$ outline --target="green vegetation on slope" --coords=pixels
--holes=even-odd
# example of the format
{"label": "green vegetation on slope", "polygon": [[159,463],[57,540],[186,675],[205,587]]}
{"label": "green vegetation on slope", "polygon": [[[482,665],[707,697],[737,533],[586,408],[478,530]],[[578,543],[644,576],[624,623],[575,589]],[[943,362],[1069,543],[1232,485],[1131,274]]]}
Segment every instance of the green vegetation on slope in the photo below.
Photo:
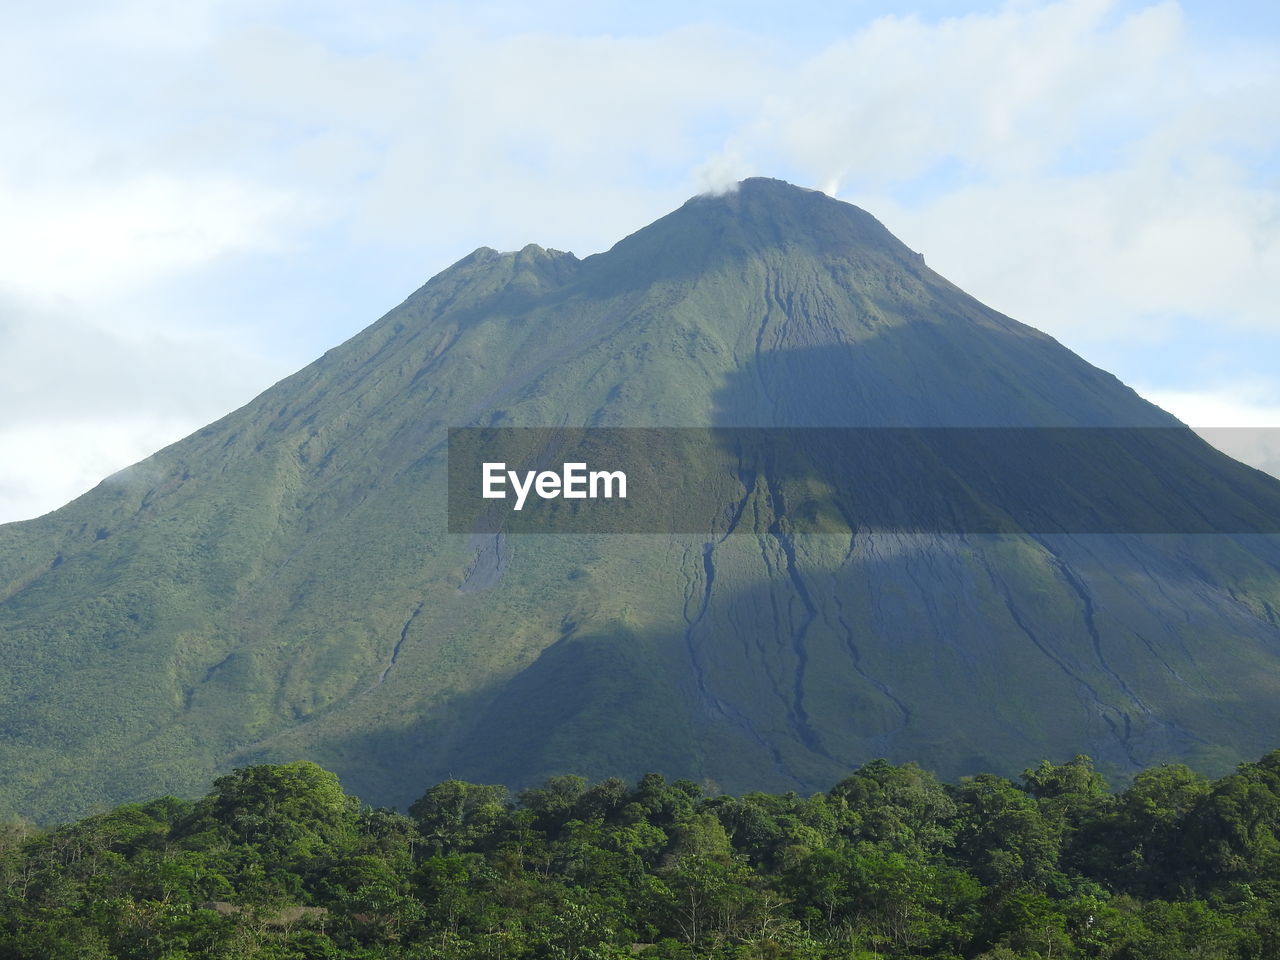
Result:
{"label": "green vegetation on slope", "polygon": [[822,794],[708,796],[694,783],[648,774],[633,784],[560,775],[511,799],[506,788],[450,780],[432,787],[403,814],[364,806],[342,791],[336,776],[309,762],[244,768],[217,780],[213,794],[193,803],[169,797],[123,807],[42,833],[11,823],[0,829],[0,957],[4,960],[181,960],[185,958],[485,958],[489,960],[618,960],[640,954],[655,960],[825,958],[984,958],[988,960],[1266,958],[1280,950],[1280,750],[1214,783],[1177,764],[1145,770],[1118,796],[1109,793],[1087,757],[1027,770],[1017,783],[986,773],[944,785],[913,764],[868,763]]}
{"label": "green vegetation on slope", "polygon": [[[0,814],[63,819],[162,791],[188,795],[236,765],[314,758],[374,803],[405,805],[428,783],[451,776],[523,787],[569,768],[593,777],[658,769],[725,788],[813,791],[874,756],[914,760],[948,778],[985,769],[1011,775],[1040,757],[1089,753],[1110,776],[1181,758],[1213,775],[1272,746],[1280,731],[1280,537],[791,537],[774,530],[709,542],[700,537],[471,537],[445,533],[445,430],[459,426],[1176,425],[1176,421],[1048,337],[974,301],[932,271],[865,211],[776,181],[749,180],[731,195],[700,198],[588,259],[531,246],[513,254],[481,249],[440,274],[384,318],[246,405],[41,519],[0,527]],[[1280,493],[1280,484],[1210,451],[1204,495]],[[1149,465],[1156,472],[1188,471],[1178,459]]]}

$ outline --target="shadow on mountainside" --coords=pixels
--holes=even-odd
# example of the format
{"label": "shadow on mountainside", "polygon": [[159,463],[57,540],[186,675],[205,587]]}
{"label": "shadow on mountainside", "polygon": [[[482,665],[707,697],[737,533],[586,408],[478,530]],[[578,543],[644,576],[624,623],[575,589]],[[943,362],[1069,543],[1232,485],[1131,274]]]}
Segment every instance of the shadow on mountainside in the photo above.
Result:
{"label": "shadow on mountainside", "polygon": [[[681,562],[650,570],[682,630],[648,632],[619,615],[573,624],[515,675],[436,711],[448,722],[428,722],[395,747],[374,736],[345,744],[345,755],[382,759],[346,770],[354,789],[376,799],[404,802],[421,784],[448,777],[523,786],[555,773],[634,776],[653,769],[731,790],[817,790],[869,759],[915,760],[949,778],[985,770],[1015,774],[1039,761],[1089,753],[1115,778],[1160,761],[1187,760],[1213,774],[1274,747],[1280,726],[1280,538],[1272,536],[1095,534],[989,535],[877,532],[848,536],[791,534],[768,522],[748,534],[617,539],[614,553],[640,555],[657,541],[680,553]],[[1168,426],[1176,422],[1112,378],[1036,337],[994,329],[983,334],[998,345],[965,361],[948,349],[949,332],[906,326],[856,344],[762,351],[717,393],[716,422],[724,426],[1024,425],[1042,415],[1053,424]],[[1205,497],[1280,504],[1280,482],[1228,459],[1188,433],[1166,462],[1146,464],[1153,475],[1186,473]],[[1029,369],[1033,384],[1066,377],[1072,386],[1058,406],[1000,369]],[[546,582],[545,602],[572,605],[579,583]],[[538,536],[521,537],[509,563],[538,564]],[[413,783],[389,790],[385,765],[414,770]],[[763,484],[760,495],[785,516],[777,484]]]}

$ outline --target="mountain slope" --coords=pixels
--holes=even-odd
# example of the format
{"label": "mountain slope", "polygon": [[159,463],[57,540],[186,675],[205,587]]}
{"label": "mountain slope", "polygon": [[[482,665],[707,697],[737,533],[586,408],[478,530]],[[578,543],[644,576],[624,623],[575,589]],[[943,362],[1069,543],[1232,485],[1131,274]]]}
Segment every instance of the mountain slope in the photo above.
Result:
{"label": "mountain slope", "polygon": [[[701,197],[589,259],[532,246],[506,255],[482,248],[436,277],[377,323],[240,409],[40,519],[0,528],[0,809],[58,817],[158,791],[197,793],[214,771],[253,760],[316,759],[372,802],[403,802],[444,776],[517,784],[566,769],[601,775],[659,769],[732,788],[810,789],[875,756],[920,760],[949,775],[1089,751],[1117,772],[1179,756],[1213,770],[1273,746],[1280,734],[1280,542],[1260,535],[788,536],[773,531],[718,539],[665,535],[490,537],[445,534],[445,430],[458,426],[1178,426],[1175,420],[1047,336],[984,307],[936,274],[863,210],[776,181],[750,180],[727,196]],[[1262,499],[1280,497],[1280,484],[1201,446],[1214,468],[1205,496],[1235,485]],[[1188,470],[1181,461],[1150,464],[1152,472]]]}

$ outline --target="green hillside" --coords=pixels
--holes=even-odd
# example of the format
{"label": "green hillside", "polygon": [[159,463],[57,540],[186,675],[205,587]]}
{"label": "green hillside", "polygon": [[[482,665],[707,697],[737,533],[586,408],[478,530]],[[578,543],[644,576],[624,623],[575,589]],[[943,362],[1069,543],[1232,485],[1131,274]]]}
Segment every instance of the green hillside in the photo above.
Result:
{"label": "green hillside", "polygon": [[[937,275],[863,210],[776,181],[750,180],[726,196],[701,197],[589,259],[532,246],[504,255],[483,247],[439,275],[379,321],[240,409],[40,519],[0,527],[0,812],[60,818],[163,791],[192,796],[215,773],[243,763],[316,758],[373,803],[409,803],[427,783],[453,776],[522,786],[559,772],[631,776],[657,768],[723,789],[814,790],[875,756],[917,761],[947,777],[1090,752],[1112,776],[1176,758],[1215,774],[1268,748],[1280,731],[1280,541],[1261,535],[789,536],[776,529],[711,541],[694,536],[475,536],[445,533],[445,431],[462,426],[1177,426],[1176,421],[1048,337],[981,305]],[[1206,502],[1231,491],[1276,498],[1280,484],[1204,448]],[[1146,464],[1151,476],[1188,469],[1177,459]]]}

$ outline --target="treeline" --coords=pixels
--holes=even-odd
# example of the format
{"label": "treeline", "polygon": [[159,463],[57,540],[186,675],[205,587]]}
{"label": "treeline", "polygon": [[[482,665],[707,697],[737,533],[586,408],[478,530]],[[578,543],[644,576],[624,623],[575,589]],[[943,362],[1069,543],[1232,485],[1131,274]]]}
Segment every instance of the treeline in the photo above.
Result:
{"label": "treeline", "polygon": [[216,781],[211,795],[193,802],[169,797],[131,805],[44,832],[9,823],[0,837],[0,958],[457,958],[584,960],[599,958],[1001,958],[1280,958],[1280,755],[1279,750],[1215,782],[1179,765],[1149,769],[1120,794],[1111,794],[1086,757],[1027,771],[1019,782],[984,774],[948,786],[912,764],[869,763],[822,795],[707,796],[692,782],[647,775],[636,784],[561,776],[511,798],[505,788],[450,781],[434,786],[404,814],[366,807],[344,794],[335,776],[308,762],[246,768]]}

